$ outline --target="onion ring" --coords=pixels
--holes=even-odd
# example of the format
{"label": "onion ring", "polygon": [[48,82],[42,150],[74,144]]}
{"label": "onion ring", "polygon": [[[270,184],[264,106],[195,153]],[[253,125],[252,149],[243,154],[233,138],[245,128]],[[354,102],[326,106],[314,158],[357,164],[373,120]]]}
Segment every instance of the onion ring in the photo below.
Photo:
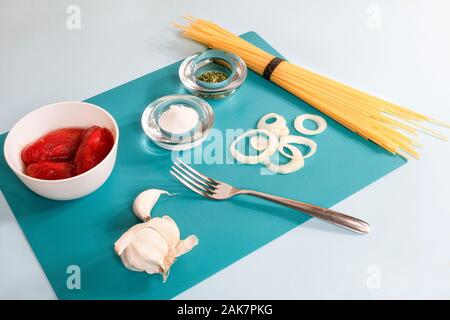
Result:
{"label": "onion ring", "polygon": [[264,162],[265,165],[267,169],[275,173],[284,174],[288,174],[296,171],[300,169],[304,166],[304,158],[302,154],[299,149],[291,145],[287,144],[284,147],[288,148],[292,153],[291,157],[290,158],[291,160],[287,163],[282,165],[274,164],[270,159]]}
{"label": "onion ring", "polygon": [[278,134],[276,134],[280,137],[286,136],[289,135],[290,132],[288,127],[286,126],[278,130]]}
{"label": "onion ring", "polygon": [[[272,132],[268,130],[264,129],[254,129],[248,131],[241,135],[235,138],[233,142],[230,145],[230,152],[233,157],[239,162],[249,164],[255,164],[263,162],[270,158],[277,150],[278,142],[278,137]],[[268,137],[268,143],[267,148],[258,155],[254,156],[244,155],[237,150],[236,146],[239,141],[248,136],[256,135],[261,133],[264,134]]]}
{"label": "onion ring", "polygon": [[[289,134],[289,130],[287,127],[285,118],[275,113],[269,113],[260,118],[260,119],[257,124],[257,128],[260,129],[266,129],[271,131],[280,136],[288,135]],[[274,118],[275,118],[275,122],[271,123],[267,123],[267,119],[268,120]]]}
{"label": "onion ring", "polygon": [[301,136],[290,135],[282,137],[281,136],[278,147],[278,151],[284,156],[288,158],[292,158],[293,156],[286,153],[282,148],[286,147],[292,143],[304,145],[308,146],[310,148],[309,152],[305,155],[304,154],[304,159],[308,158],[315,154],[317,150],[317,143],[312,140],[308,138],[306,138]]}
{"label": "onion ring", "polygon": [[252,136],[249,141],[251,146],[256,150],[259,151],[261,151],[267,148],[268,142],[267,138],[266,138],[259,136]]}
{"label": "onion ring", "polygon": [[[279,129],[286,126],[286,120],[282,116],[275,113],[269,113],[260,118],[260,119],[257,124],[257,128],[260,129],[265,129],[270,130],[275,129]],[[276,118],[275,122],[271,123],[267,123],[267,119],[268,120],[272,118]]]}
{"label": "onion ring", "polygon": [[[303,134],[308,135],[314,135],[318,134],[322,132],[327,128],[327,124],[325,120],[325,119],[320,116],[312,114],[303,114],[296,117],[294,122],[294,126],[297,131]],[[306,120],[311,120],[315,122],[317,126],[317,128],[313,130],[305,128],[302,123]]]}

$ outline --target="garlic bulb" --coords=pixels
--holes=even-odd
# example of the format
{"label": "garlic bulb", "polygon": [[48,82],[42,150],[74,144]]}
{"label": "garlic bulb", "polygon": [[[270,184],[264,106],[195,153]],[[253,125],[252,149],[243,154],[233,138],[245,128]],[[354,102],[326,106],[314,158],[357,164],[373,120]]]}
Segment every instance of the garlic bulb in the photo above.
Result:
{"label": "garlic bulb", "polygon": [[140,193],[135,199],[133,205],[133,209],[134,213],[140,220],[144,221],[148,221],[151,217],[150,213],[152,209],[158,200],[161,195],[164,194],[171,195],[167,191],[163,190],[155,189],[150,189]]}
{"label": "garlic bulb", "polygon": [[135,225],[123,234],[115,243],[115,251],[120,256],[122,261],[126,268],[134,271],[145,272],[149,274],[157,273],[162,274],[164,283],[169,275],[170,268],[177,257],[188,252],[199,243],[196,236],[192,235],[183,240],[180,240],[180,233],[177,225],[168,215],[161,218],[157,217],[151,219],[146,222]]}

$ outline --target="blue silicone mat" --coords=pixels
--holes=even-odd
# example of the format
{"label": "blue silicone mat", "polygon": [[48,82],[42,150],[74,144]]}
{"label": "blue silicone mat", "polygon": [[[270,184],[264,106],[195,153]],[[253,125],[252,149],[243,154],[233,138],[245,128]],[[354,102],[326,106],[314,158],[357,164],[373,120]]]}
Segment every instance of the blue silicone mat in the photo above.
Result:
{"label": "blue silicone mat", "polygon": [[[157,148],[145,136],[140,126],[141,113],[150,102],[164,95],[184,92],[178,77],[179,62],[171,65],[86,100],[108,110],[116,119],[120,128],[120,140],[117,164],[109,180],[96,192],[82,199],[64,202],[52,201],[39,197],[23,186],[6,165],[4,157],[0,156],[0,188],[58,297],[64,299],[167,299],[175,296],[309,219],[307,215],[261,200],[243,196],[230,201],[216,202],[204,199],[182,186],[169,175],[171,153]],[[404,164],[404,160],[388,153],[344,128],[326,116],[329,127],[325,132],[312,138],[318,143],[318,153],[307,161],[303,169],[291,175],[260,175],[260,165],[252,166],[237,164],[203,164],[195,166],[206,174],[244,188],[251,188],[328,207],[333,205]],[[179,258],[173,266],[168,281],[164,284],[160,276],[127,271],[113,251],[113,244],[125,230],[139,222],[132,213],[132,201],[138,193],[149,188],[158,188],[179,194],[174,197],[162,197],[154,210],[154,216],[169,215],[178,223],[183,237],[194,233],[200,240],[200,244],[187,254]],[[227,128],[254,128],[258,119],[266,113],[276,112],[287,118],[292,132],[292,121],[298,113],[319,113],[302,101],[250,71],[247,80],[236,94],[228,99],[210,102],[216,113],[215,128],[223,131]],[[81,290],[68,290],[66,283],[68,275],[65,270],[71,265],[78,265],[81,271]],[[254,32],[242,36],[247,40],[274,54],[280,54]],[[203,152],[223,152],[228,157],[228,146],[214,150],[212,140],[221,138],[215,134],[203,144]],[[5,135],[1,135],[0,142],[2,152]],[[199,155],[200,147],[188,152]],[[340,234],[336,233],[335,241],[339,241]],[[357,216],[360,212],[349,212]]]}

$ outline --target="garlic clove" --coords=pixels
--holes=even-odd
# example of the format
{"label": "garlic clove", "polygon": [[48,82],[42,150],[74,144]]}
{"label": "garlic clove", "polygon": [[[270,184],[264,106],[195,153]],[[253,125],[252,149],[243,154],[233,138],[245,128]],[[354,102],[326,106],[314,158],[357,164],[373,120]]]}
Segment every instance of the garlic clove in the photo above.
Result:
{"label": "garlic clove", "polygon": [[191,235],[186,238],[187,239],[181,240],[180,240],[175,248],[175,257],[178,257],[188,252],[199,243],[199,242],[198,238],[194,235]]}
{"label": "garlic clove", "polygon": [[151,228],[143,228],[133,242],[129,245],[121,256],[123,262],[128,269],[136,271],[144,271],[150,274],[161,273],[161,270],[164,266],[165,258],[169,251],[169,247],[161,235],[155,230]]}
{"label": "garlic clove", "polygon": [[122,253],[126,248],[136,237],[139,231],[144,228],[147,227],[148,223],[141,223],[132,227],[127,231],[115,242],[114,246],[115,252],[119,255],[123,254]]}
{"label": "garlic clove", "polygon": [[180,232],[176,223],[168,216],[163,216],[162,218],[156,217],[150,220],[151,224],[151,227],[159,232],[168,244],[169,248],[174,249],[180,239]]}
{"label": "garlic clove", "polygon": [[133,209],[134,213],[141,221],[147,221],[152,218],[150,214],[152,209],[155,205],[159,198],[162,194],[171,195],[167,191],[163,190],[155,189],[150,189],[140,193],[135,199],[133,205]]}

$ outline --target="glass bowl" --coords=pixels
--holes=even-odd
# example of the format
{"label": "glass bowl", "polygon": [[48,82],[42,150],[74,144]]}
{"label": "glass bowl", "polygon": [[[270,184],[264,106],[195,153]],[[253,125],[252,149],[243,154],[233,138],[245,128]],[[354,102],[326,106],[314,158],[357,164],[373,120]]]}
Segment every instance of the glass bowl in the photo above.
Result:
{"label": "glass bowl", "polygon": [[[230,53],[217,50],[212,49],[196,54],[185,59],[180,66],[179,71],[179,77],[185,88],[192,94],[203,98],[212,99],[221,99],[235,93],[237,89],[241,86],[247,76],[247,67],[244,61],[239,57]],[[207,81],[203,81],[201,77],[208,73],[217,73],[223,76],[214,82]]]}
{"label": "glass bowl", "polygon": [[[185,150],[190,149],[202,143],[207,136],[214,123],[214,112],[210,105],[202,99],[191,95],[180,95],[170,95],[162,97],[152,102],[144,111],[142,115],[141,122],[142,127],[147,136],[156,144],[161,147],[170,150]],[[194,126],[184,131],[177,130],[169,131],[160,124],[161,116],[172,107],[186,107],[196,111],[198,116],[198,120]]]}

